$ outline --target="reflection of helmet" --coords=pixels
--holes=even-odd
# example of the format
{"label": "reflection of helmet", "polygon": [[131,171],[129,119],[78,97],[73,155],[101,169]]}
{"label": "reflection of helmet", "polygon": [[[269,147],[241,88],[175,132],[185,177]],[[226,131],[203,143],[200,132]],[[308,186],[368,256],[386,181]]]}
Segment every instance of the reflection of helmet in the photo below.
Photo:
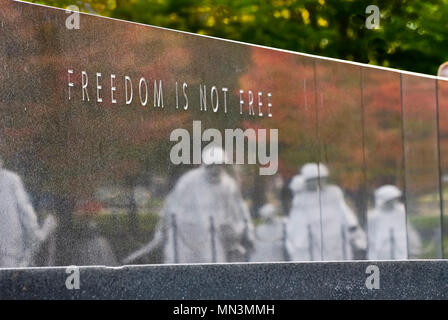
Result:
{"label": "reflection of helmet", "polygon": [[377,206],[380,206],[386,202],[390,200],[396,199],[400,197],[401,197],[402,193],[396,186],[390,185],[385,185],[378,188],[375,192],[375,202]]}
{"label": "reflection of helmet", "polygon": [[225,152],[221,147],[215,146],[208,146],[203,150],[202,155],[202,161],[205,165],[218,164],[224,164],[226,161],[226,156]]}
{"label": "reflection of helmet", "polygon": [[441,65],[440,66],[438,70],[438,75],[439,77],[443,77],[448,78],[448,62],[446,62]]}
{"label": "reflection of helmet", "polygon": [[304,178],[301,176],[303,175],[297,175],[293,177],[289,185],[290,190],[293,192],[298,192],[302,190],[303,190],[304,184]]}
{"label": "reflection of helmet", "polygon": [[329,173],[328,168],[324,165],[320,163],[319,164],[315,163],[306,163],[301,169],[301,174],[306,182],[306,180],[315,179],[321,177],[328,177]]}
{"label": "reflection of helmet", "polygon": [[266,219],[270,218],[274,216],[276,212],[276,207],[272,204],[269,203],[264,205],[259,209],[259,214],[262,218]]}

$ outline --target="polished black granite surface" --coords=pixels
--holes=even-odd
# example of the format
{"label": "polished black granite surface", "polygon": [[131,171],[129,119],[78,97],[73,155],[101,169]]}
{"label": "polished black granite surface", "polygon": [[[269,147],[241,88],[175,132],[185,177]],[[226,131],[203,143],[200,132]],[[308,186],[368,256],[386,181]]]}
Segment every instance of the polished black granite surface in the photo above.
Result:
{"label": "polished black granite surface", "polygon": [[[5,299],[213,299],[390,299],[446,299],[448,295],[448,261],[423,261],[368,262],[279,263],[261,264],[166,265],[126,266],[117,268],[99,267],[79,267],[79,289],[67,289],[66,281],[73,288],[73,284],[68,277],[73,276],[73,271],[64,267],[21,269],[5,269],[0,271],[0,298]],[[377,266],[379,273],[379,289],[367,289],[366,282],[371,273],[367,274],[366,269],[371,265]]]}

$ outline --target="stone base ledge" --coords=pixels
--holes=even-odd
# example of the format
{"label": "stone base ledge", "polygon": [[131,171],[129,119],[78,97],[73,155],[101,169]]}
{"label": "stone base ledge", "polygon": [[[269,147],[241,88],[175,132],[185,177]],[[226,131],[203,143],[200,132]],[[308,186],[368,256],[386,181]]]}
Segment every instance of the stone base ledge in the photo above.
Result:
{"label": "stone base ledge", "polygon": [[376,261],[279,263],[221,264],[161,265],[148,265],[113,267],[96,266],[80,267],[58,267],[15,269],[0,269],[0,299],[143,299],[147,300],[182,299],[232,300],[281,299],[448,299],[448,260],[413,260],[411,261]]}

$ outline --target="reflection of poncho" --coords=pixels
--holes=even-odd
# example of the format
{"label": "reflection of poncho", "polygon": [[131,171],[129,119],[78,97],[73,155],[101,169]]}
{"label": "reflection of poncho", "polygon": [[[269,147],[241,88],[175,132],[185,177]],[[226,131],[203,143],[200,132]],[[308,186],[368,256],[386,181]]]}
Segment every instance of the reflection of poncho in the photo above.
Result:
{"label": "reflection of poncho", "polygon": [[353,241],[353,232],[349,230],[358,227],[356,217],[345,202],[342,192],[339,187],[333,185],[329,185],[322,188],[319,196],[319,191],[304,190],[296,194],[293,200],[288,227],[288,240],[291,259],[296,261],[341,260],[347,260],[353,257],[350,241]]}
{"label": "reflection of poncho", "polygon": [[284,229],[285,221],[281,218],[276,217],[269,221],[258,226],[255,231],[255,249],[250,261],[255,262],[267,262],[284,261],[286,257],[285,256]]}
{"label": "reflection of poncho", "polygon": [[[222,173],[220,182],[213,184],[207,180],[205,168],[200,167],[187,173],[179,179],[175,187],[166,200],[162,213],[162,231],[160,228],[158,233],[162,232],[165,240],[165,263],[176,263],[175,254],[176,249],[178,263],[197,263],[226,262],[228,252],[241,246],[246,228],[246,220],[249,227],[249,235],[251,231],[248,211],[235,182],[228,174]],[[212,229],[210,217],[213,217],[214,225]]]}
{"label": "reflection of poncho", "polygon": [[107,239],[99,235],[97,235],[90,238],[86,238],[79,240],[74,248],[74,253],[75,257],[76,265],[99,265],[114,266],[118,264],[114,253]]}
{"label": "reflection of poncho", "polygon": [[368,256],[369,260],[408,259],[408,248],[407,238],[409,238],[410,251],[418,253],[420,250],[420,240],[418,235],[413,228],[409,225],[407,234],[405,209],[403,203],[395,204],[393,209],[386,211],[380,208],[373,209],[368,215]]}
{"label": "reflection of poncho", "polygon": [[1,168],[0,173],[0,267],[24,267],[30,264],[32,249],[40,239],[39,227],[37,221],[37,217],[29,200],[23,185],[19,176],[12,172]]}

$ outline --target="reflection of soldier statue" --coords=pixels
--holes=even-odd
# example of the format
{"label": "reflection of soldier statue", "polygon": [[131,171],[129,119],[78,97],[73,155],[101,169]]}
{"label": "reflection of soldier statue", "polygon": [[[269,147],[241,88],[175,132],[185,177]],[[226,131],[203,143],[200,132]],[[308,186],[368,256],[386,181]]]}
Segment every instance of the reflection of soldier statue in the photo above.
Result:
{"label": "reflection of soldier statue", "polygon": [[446,62],[441,65],[440,66],[438,70],[438,76],[441,77],[448,78],[448,62]]}
{"label": "reflection of soldier statue", "polygon": [[168,196],[161,212],[161,218],[153,240],[146,246],[126,258],[123,263],[129,263],[149,253],[163,243],[164,247],[164,263],[201,263],[246,261],[253,244],[253,231],[248,210],[234,180],[223,169],[226,157],[224,151],[218,147],[206,147],[202,154],[203,165],[188,172],[180,178],[173,190]]}
{"label": "reflection of soldier statue", "polygon": [[392,185],[386,185],[379,188],[375,191],[375,208],[368,213],[368,256],[369,260],[383,260],[408,259],[408,239],[409,241],[409,250],[411,255],[418,255],[421,247],[420,239],[416,231],[410,224],[406,228],[406,215],[404,206],[400,201],[402,194],[398,188]]}
{"label": "reflection of soldier statue", "polygon": [[276,215],[276,207],[272,204],[268,203],[261,207],[259,211],[259,215],[263,222],[255,228],[255,247],[254,252],[251,257],[250,261],[255,262],[266,262],[285,261],[289,260],[286,242],[286,223],[284,219]]}
{"label": "reflection of soldier statue", "polygon": [[2,167],[2,162],[0,159],[0,262],[0,267],[26,267],[31,265],[33,256],[41,244],[55,228],[55,222],[52,216],[48,217],[42,228],[39,227],[36,214],[26,192],[20,177],[16,174]]}
{"label": "reflection of soldier statue", "polygon": [[298,261],[335,260],[346,260],[353,259],[355,250],[365,249],[366,245],[365,234],[359,226],[356,217],[345,201],[341,189],[334,185],[327,184],[326,180],[329,174],[328,169],[322,164],[309,163],[302,167],[301,172],[305,185],[303,189],[295,190],[288,226],[288,240],[290,247],[291,259]]}
{"label": "reflection of soldier statue", "polygon": [[101,235],[95,223],[91,221],[85,221],[81,224],[83,229],[77,234],[77,240],[73,247],[73,260],[75,265],[100,265],[113,266],[118,265],[118,262],[109,241],[105,237]]}

